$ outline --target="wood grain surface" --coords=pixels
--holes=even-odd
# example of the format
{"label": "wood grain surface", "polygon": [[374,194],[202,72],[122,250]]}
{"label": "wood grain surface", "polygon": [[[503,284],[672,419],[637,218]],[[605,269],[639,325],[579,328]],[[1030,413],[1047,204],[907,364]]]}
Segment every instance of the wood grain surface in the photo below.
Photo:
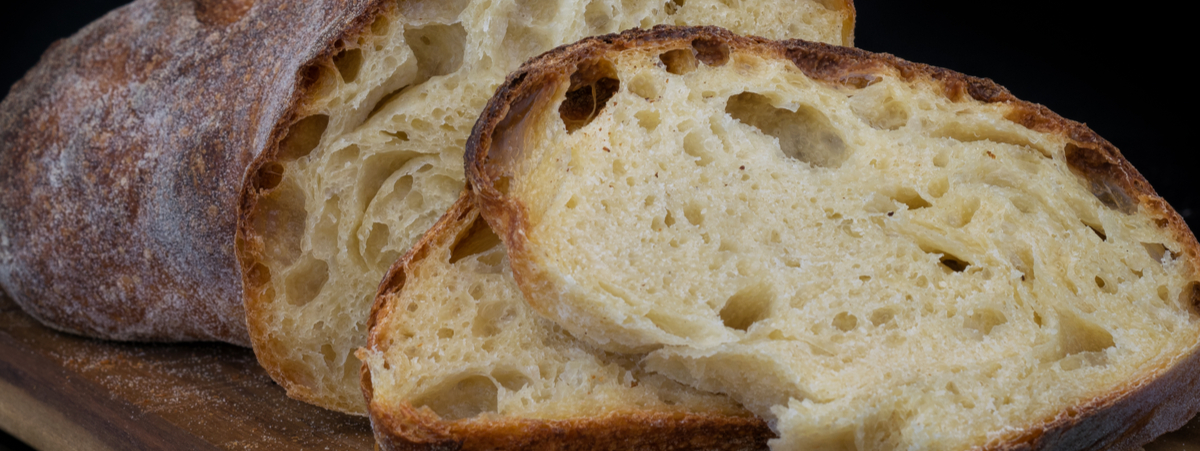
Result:
{"label": "wood grain surface", "polygon": [[[133,344],[94,340],[60,333],[39,325],[0,292],[0,427],[38,450],[54,450],[373,450],[374,444],[367,419],[329,411],[291,399],[260,369],[251,350],[222,344]],[[1200,451],[1200,419],[1194,419],[1181,430],[1165,435],[1145,447],[1146,451]]]}
{"label": "wood grain surface", "polygon": [[367,419],[338,413],[289,399],[258,365],[251,350],[222,344],[135,344],[100,341],[60,333],[44,327],[22,312],[7,297],[0,293],[0,428],[39,450],[373,450],[374,444]]}

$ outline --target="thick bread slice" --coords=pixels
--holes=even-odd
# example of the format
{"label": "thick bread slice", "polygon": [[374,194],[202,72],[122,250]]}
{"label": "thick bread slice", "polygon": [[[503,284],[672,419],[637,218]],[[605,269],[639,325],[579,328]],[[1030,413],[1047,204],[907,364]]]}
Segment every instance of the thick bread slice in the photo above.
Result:
{"label": "thick bread slice", "polygon": [[1131,448],[1180,425],[1200,408],[1198,244],[1184,223],[1113,146],[1082,125],[1015,98],[992,82],[879,54],[812,43],[739,37],[721,29],[660,27],[585,40],[542,55],[512,74],[489,103],[468,144],[468,174],[485,216],[505,242],[516,279],[533,307],[571,332],[613,350],[651,351],[646,367],[699,388],[725,392],[776,424],[775,449]]}
{"label": "thick bread slice", "polygon": [[362,382],[377,440],[386,449],[524,450],[529,449],[692,449],[721,450],[764,449],[771,434],[765,423],[723,396],[700,392],[639,368],[640,357],[606,353],[568,335],[563,329],[533,312],[525,303],[509,271],[505,250],[465,193],[389,272],[371,309],[369,343],[356,354],[363,361]]}
{"label": "thick bread slice", "polygon": [[310,84],[301,94],[302,104],[279,132],[277,140],[250,165],[253,183],[245,185],[238,251],[245,277],[246,313],[255,350],[265,369],[296,398],[346,412],[365,413],[353,351],[365,342],[367,314],[383,274],[451,205],[464,185],[462,153],[472,124],[503,77],[533,55],[585,36],[658,23],[716,23],[751,33],[849,43],[853,12],[848,1],[788,0],[753,0],[731,7],[718,0],[695,0],[680,4],[661,0],[494,0],[454,1],[426,0],[389,3],[378,16],[359,20],[362,26],[339,41],[324,57],[307,66]]}

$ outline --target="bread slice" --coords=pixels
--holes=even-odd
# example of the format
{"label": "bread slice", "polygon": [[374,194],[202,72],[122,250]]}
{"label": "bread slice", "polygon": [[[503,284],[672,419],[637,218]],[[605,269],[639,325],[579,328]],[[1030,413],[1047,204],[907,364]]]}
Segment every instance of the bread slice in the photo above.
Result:
{"label": "bread slice", "polygon": [[613,351],[647,351],[646,368],[698,388],[726,393],[775,424],[774,449],[1128,449],[1180,426],[1200,408],[1198,377],[1200,247],[1184,222],[1112,145],[1084,126],[1017,98],[990,81],[863,51],[813,43],[741,37],[717,28],[657,27],[582,41],[537,57],[512,74],[489,103],[468,142],[468,174],[485,217],[504,240],[516,279],[532,307],[574,334]]}
{"label": "bread slice", "polygon": [[354,350],[365,343],[367,314],[383,274],[452,204],[464,185],[462,153],[472,124],[502,78],[531,56],[585,36],[658,23],[717,23],[746,32],[778,37],[791,36],[849,44],[854,12],[848,1],[756,0],[729,6],[718,0],[692,0],[687,2],[594,0],[452,1],[428,0],[390,4],[378,16],[358,19],[359,28],[343,37],[333,51],[309,65],[310,87],[301,93],[302,105],[279,132],[278,141],[251,164],[252,181],[244,187],[238,256],[243,266],[247,318],[254,347],[262,365],[295,398],[346,412],[365,414]]}
{"label": "bread slice", "polygon": [[639,357],[607,353],[570,336],[562,328],[534,313],[525,303],[509,271],[505,250],[465,193],[389,272],[382,284],[371,313],[369,342],[357,354],[362,361],[362,382],[377,440],[386,449],[580,449],[706,449],[713,450],[764,449],[771,434],[765,423],[724,396],[701,392],[639,368]]}

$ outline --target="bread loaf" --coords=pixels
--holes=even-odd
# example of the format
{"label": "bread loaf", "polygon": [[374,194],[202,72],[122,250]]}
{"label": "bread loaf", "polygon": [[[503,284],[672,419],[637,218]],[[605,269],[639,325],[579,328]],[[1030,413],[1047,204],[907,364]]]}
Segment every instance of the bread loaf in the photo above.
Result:
{"label": "bread loaf", "polygon": [[147,341],[216,340],[249,346],[238,265],[233,252],[238,203],[246,168],[262,149],[273,145],[277,123],[291,121],[308,62],[331,56],[342,33],[378,10],[383,3],[360,0],[325,0],[301,2],[230,0],[141,0],[115,10],[47,50],[38,65],[10,89],[0,109],[0,285],[27,312],[52,328],[101,338]]}
{"label": "bread loaf", "polygon": [[279,145],[267,148],[249,167],[252,182],[244,186],[238,252],[245,276],[246,310],[255,350],[263,366],[293,397],[345,412],[365,413],[354,350],[365,343],[367,315],[384,272],[448,209],[464,185],[462,154],[470,129],[486,101],[506,75],[531,56],[584,36],[661,23],[719,23],[745,32],[777,37],[796,36],[825,41],[849,43],[853,12],[848,2],[804,0],[742,2],[735,8],[716,0],[698,0],[676,3],[657,0],[626,1],[532,0],[514,1],[400,2],[363,23],[362,32],[345,36],[326,59],[310,63],[311,86],[303,92],[301,105],[281,130]]}
{"label": "bread loaf", "polygon": [[468,175],[483,214],[505,243],[515,278],[532,307],[570,332],[609,350],[649,352],[645,368],[698,388],[726,393],[772,423],[779,435],[773,449],[1130,449],[1180,426],[1198,410],[1200,247],[1186,225],[1112,145],[1084,126],[1017,98],[990,81],[868,52],[814,43],[741,37],[717,28],[659,27],[591,39],[544,54],[511,75],[490,101],[467,144]]}
{"label": "bread loaf", "polygon": [[765,423],[725,397],[698,391],[642,369],[638,357],[603,352],[570,336],[563,329],[533,312],[525,303],[509,271],[503,247],[465,194],[391,270],[381,285],[371,313],[369,343],[357,353],[363,364],[363,385],[377,441],[385,449],[592,449],[672,449],[721,450],[764,449],[771,434]]}
{"label": "bread loaf", "polygon": [[850,44],[854,10],[847,0],[747,1],[733,7],[719,1],[507,0],[494,2],[345,0],[297,2],[233,0],[141,0],[117,10],[51,48],[0,106],[0,284],[26,311],[56,329],[109,339],[151,341],[213,340],[254,346],[265,368],[294,397],[343,411],[365,413],[352,351],[366,339],[365,315],[384,271],[451,204],[462,187],[461,154],[471,124],[502,77],[532,55],[587,35],[661,23],[717,23],[745,32],[778,37],[792,36]]}

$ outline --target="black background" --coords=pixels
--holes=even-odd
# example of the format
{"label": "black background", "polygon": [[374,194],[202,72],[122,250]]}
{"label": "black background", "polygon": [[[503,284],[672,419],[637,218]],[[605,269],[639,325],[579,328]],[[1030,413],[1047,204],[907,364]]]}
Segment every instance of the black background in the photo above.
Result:
{"label": "black background", "polygon": [[[1117,146],[1163,196],[1185,217],[1193,231],[1200,225],[1198,168],[1193,135],[1197,129],[1197,75],[1186,66],[1197,40],[1184,23],[1187,12],[1168,8],[1169,2],[1123,2],[1067,1],[937,1],[857,0],[856,46],[867,50],[890,53],[909,60],[950,68],[967,74],[991,78],[1022,99],[1042,104],[1063,116],[1084,123]],[[35,63],[42,52],[53,40],[63,38],[125,1],[97,1],[35,0],[17,6],[0,6],[0,66],[0,92],[4,92]],[[6,446],[10,446],[0,434],[0,451]]]}

